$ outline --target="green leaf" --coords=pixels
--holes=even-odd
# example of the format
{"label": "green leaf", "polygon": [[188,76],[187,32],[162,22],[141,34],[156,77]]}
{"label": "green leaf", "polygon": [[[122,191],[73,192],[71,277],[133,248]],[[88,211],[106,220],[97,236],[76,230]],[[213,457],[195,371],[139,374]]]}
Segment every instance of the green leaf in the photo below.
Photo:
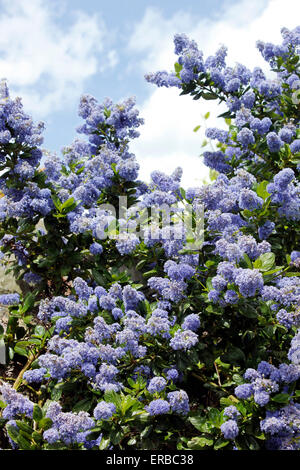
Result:
{"label": "green leaf", "polygon": [[260,450],[260,446],[259,445],[255,439],[254,437],[247,435],[249,436],[245,436],[245,439],[248,446],[250,450]]}
{"label": "green leaf", "polygon": [[249,269],[252,269],[252,263],[249,257],[245,252],[243,256],[243,257]]}
{"label": "green leaf", "polygon": [[32,438],[33,438],[35,442],[39,443],[42,442],[43,438],[41,434],[35,431],[32,434]]}
{"label": "green leaf", "polygon": [[210,439],[203,437],[193,437],[187,444],[190,449],[195,450],[201,449],[208,446],[212,446],[214,441],[211,439]]}
{"label": "green leaf", "polygon": [[266,440],[266,436],[262,433],[261,434],[257,434],[256,433],[255,438],[261,440]]}
{"label": "green leaf", "polygon": [[238,403],[239,400],[234,396],[232,395],[227,398],[228,397],[222,397],[220,400],[220,404],[224,406],[228,406],[235,405]]}
{"label": "green leaf", "polygon": [[202,96],[205,100],[214,100],[218,98],[218,95],[216,93],[210,92],[204,92],[203,91]]}
{"label": "green leaf", "polygon": [[52,420],[50,418],[44,417],[38,423],[39,428],[45,430],[46,430],[52,427]]}
{"label": "green leaf", "polygon": [[220,418],[221,416],[220,411],[215,408],[211,408],[209,411],[208,415],[209,419],[210,422],[217,426],[220,424]]}
{"label": "green leaf", "polygon": [[105,284],[105,280],[103,276],[100,272],[95,269],[92,269],[92,275],[97,284],[101,286],[101,285]]}
{"label": "green leaf", "polygon": [[262,265],[262,262],[260,258],[258,258],[254,261],[253,265],[253,268],[256,269],[260,269]]}
{"label": "green leaf", "polygon": [[230,119],[235,117],[235,115],[230,112],[232,111],[227,111],[217,116],[218,117],[224,118],[228,118]]}
{"label": "green leaf", "polygon": [[23,318],[23,322],[27,325],[29,325],[31,322],[33,317],[32,315],[28,315],[24,317]]}
{"label": "green leaf", "polygon": [[264,180],[258,185],[256,191],[258,196],[264,199],[264,200],[268,198],[270,195],[266,189],[267,185],[268,187],[269,182]]}
{"label": "green leaf", "polygon": [[111,432],[110,436],[110,440],[113,445],[118,445],[122,439],[123,437],[123,433],[121,431],[117,431],[115,430]]}
{"label": "green leaf", "polygon": [[74,206],[74,202],[77,205],[75,202],[74,198],[72,197],[70,198],[63,203],[60,208],[60,211],[66,211],[66,209],[69,209]]}
{"label": "green leaf", "polygon": [[51,399],[54,401],[59,401],[62,395],[62,391],[61,388],[54,387],[51,391]]}
{"label": "green leaf", "polygon": [[213,290],[212,281],[212,277],[208,277],[206,281],[206,286],[208,290]]}
{"label": "green leaf", "polygon": [[26,423],[20,420],[16,420],[16,423],[19,429],[29,434],[32,434],[33,430],[33,428]]}
{"label": "green leaf", "polygon": [[193,132],[197,132],[201,127],[201,125],[197,125],[193,130]]}
{"label": "green leaf", "polygon": [[209,110],[204,116],[204,119],[207,120],[209,118],[210,114]]}
{"label": "green leaf", "polygon": [[215,265],[217,263],[213,260],[208,260],[205,264],[205,266],[210,267]]}
{"label": "green leaf", "polygon": [[43,418],[43,413],[41,408],[36,404],[35,403],[33,410],[33,419],[38,422]]}
{"label": "green leaf", "polygon": [[33,307],[35,301],[35,297],[32,293],[28,293],[25,298],[23,305],[21,308],[21,313],[23,314],[29,310],[29,309]]}
{"label": "green leaf", "polygon": [[18,343],[17,343],[14,348],[14,351],[15,353],[25,357],[28,357],[29,351],[24,348],[19,346]]}
{"label": "green leaf", "polygon": [[120,395],[114,391],[106,391],[104,395],[104,400],[107,402],[113,403],[116,406],[117,410],[120,410],[122,405],[122,399]]}
{"label": "green leaf", "polygon": [[20,449],[23,450],[28,450],[32,449],[31,443],[29,439],[25,437],[20,434],[19,435],[16,441],[19,446]]}
{"label": "green leaf", "polygon": [[67,446],[59,442],[55,442],[55,443],[47,445],[45,449],[46,450],[66,450],[68,449]]}
{"label": "green leaf", "polygon": [[202,432],[206,432],[204,431],[204,427],[206,422],[206,418],[197,416],[193,417],[191,417],[188,419],[191,424],[198,430]]}
{"label": "green leaf", "polygon": [[238,374],[233,374],[232,378],[235,383],[239,385],[244,383],[244,381],[243,377],[242,377]]}
{"label": "green leaf", "polygon": [[275,263],[275,254],[271,252],[261,254],[258,259],[254,262],[253,267],[260,270],[260,271],[265,272],[270,271],[273,267]]}
{"label": "green leaf", "polygon": [[247,359],[246,358],[244,353],[240,348],[232,346],[232,347],[228,349],[228,351],[220,358],[226,362],[227,362],[235,364],[240,364],[238,363],[243,362]]}
{"label": "green leaf", "polygon": [[127,395],[123,397],[122,396],[121,412],[124,417],[130,409],[130,414],[132,414],[132,412],[138,410],[140,407],[141,409],[141,403],[135,398],[129,395]]}
{"label": "green leaf", "polygon": [[14,349],[11,347],[8,348],[9,357],[12,361],[14,357]]}
{"label": "green leaf", "polygon": [[228,445],[230,441],[226,440],[222,438],[220,438],[215,442],[214,446],[214,450],[217,450],[222,448]]}
{"label": "green leaf", "polygon": [[57,210],[60,211],[61,205],[62,204],[60,200],[54,192],[51,197],[52,197],[53,202]]}
{"label": "green leaf", "polygon": [[142,432],[141,431],[140,437],[143,439],[148,437],[151,433],[153,429],[153,425],[148,425],[150,426],[146,426]]}
{"label": "green leaf", "polygon": [[86,412],[90,410],[92,403],[90,399],[88,398],[86,398],[81,400],[77,403],[75,405],[73,408],[73,412],[86,411]]}
{"label": "green leaf", "polygon": [[298,64],[299,60],[299,55],[295,55],[294,57],[290,59],[290,64],[294,65]]}
{"label": "green leaf", "polygon": [[272,402],[273,401],[277,403],[288,403],[290,400],[290,395],[285,393],[280,393],[272,397]]}
{"label": "green leaf", "polygon": [[133,379],[129,378],[128,377],[127,381],[129,385],[133,388],[136,388],[136,383]]}
{"label": "green leaf", "polygon": [[198,93],[197,93],[193,96],[193,100],[199,100],[201,98],[202,94],[202,92]]}
{"label": "green leaf", "polygon": [[131,438],[127,443],[127,445],[131,446],[132,445],[136,445],[137,441],[136,438]]}
{"label": "green leaf", "polygon": [[143,274],[144,277],[149,277],[155,275],[153,274],[157,274],[157,270],[155,269],[153,269],[144,273]]}
{"label": "green leaf", "polygon": [[257,310],[252,306],[248,304],[241,306],[239,310],[239,313],[248,318],[257,318],[258,314]]}
{"label": "green leaf", "polygon": [[277,272],[282,271],[282,270],[284,267],[285,266],[280,266],[276,268],[266,272],[263,272],[263,276],[267,276],[273,274]]}
{"label": "green leaf", "polygon": [[104,439],[102,438],[99,446],[99,450],[104,450],[108,448],[106,447],[108,447],[110,443],[110,439]]}
{"label": "green leaf", "polygon": [[181,188],[179,189],[181,197],[184,199],[186,199],[186,190],[185,192],[184,188]]}
{"label": "green leaf", "polygon": [[37,336],[42,337],[44,336],[46,331],[44,327],[40,325],[37,325],[34,330],[34,334]]}
{"label": "green leaf", "polygon": [[7,425],[6,427],[8,435],[12,439],[15,443],[19,435],[19,431],[16,427],[11,425]]}
{"label": "green leaf", "polygon": [[182,65],[177,62],[174,65],[175,72],[177,77],[180,78],[180,73],[182,69]]}

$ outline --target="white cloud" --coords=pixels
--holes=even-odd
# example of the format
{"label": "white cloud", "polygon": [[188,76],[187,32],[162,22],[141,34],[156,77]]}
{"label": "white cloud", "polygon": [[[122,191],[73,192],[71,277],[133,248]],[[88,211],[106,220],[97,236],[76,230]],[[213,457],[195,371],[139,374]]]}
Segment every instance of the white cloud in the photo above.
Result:
{"label": "white cloud", "polygon": [[101,65],[100,67],[100,71],[102,72],[108,69],[112,69],[113,68],[119,63],[119,59],[117,51],[114,49],[113,49],[107,52],[105,59]]}
{"label": "white cloud", "polygon": [[[97,15],[90,16],[81,11],[74,12],[72,24],[67,25],[61,20],[66,13],[63,2],[35,0],[0,0],[0,66],[1,76],[6,78],[12,91],[21,95],[26,109],[42,117],[55,110],[62,109],[73,102],[83,90],[85,81],[99,70],[100,66],[97,57],[100,51],[104,54],[105,26],[101,18]],[[116,53],[105,51],[110,66],[114,66],[116,62]]]}
{"label": "white cloud", "polygon": [[[149,181],[149,175],[155,168],[170,174],[177,166],[181,166],[184,170],[182,182],[184,186],[192,181],[195,184],[199,185],[202,179],[208,177],[209,170],[202,164],[199,156],[203,135],[200,131],[192,132],[196,125],[201,124],[204,130],[205,121],[202,116],[208,110],[203,107],[199,109],[199,103],[186,96],[178,97],[178,90],[172,88],[167,90],[161,88],[156,90],[143,105],[140,111],[146,123],[140,130],[141,136],[131,144],[131,148],[135,153],[140,164],[140,178]],[[219,111],[215,102],[210,108],[214,110],[215,115]]]}
{"label": "white cloud", "polygon": [[[170,18],[164,18],[160,10],[152,8],[147,9],[143,18],[136,26],[128,45],[129,50],[136,58],[143,73],[152,72],[159,70],[172,70],[175,60],[173,38],[174,34],[184,32],[191,38],[196,40],[205,57],[214,53],[221,44],[228,46],[228,65],[239,61],[251,69],[255,66],[267,67],[255,46],[258,39],[268,42],[281,43],[280,29],[285,26],[291,29],[297,26],[300,10],[298,0],[274,0],[265,1],[259,0],[245,0],[237,2],[226,8],[221,6],[218,14],[212,19],[198,18],[180,10]],[[198,185],[200,180],[209,174],[199,158],[204,130],[194,133],[192,128],[202,123],[201,116],[209,110],[212,117],[208,122],[209,127],[225,127],[222,120],[216,120],[216,116],[222,112],[214,102],[193,101],[190,97],[180,96],[177,89],[155,89],[141,107],[141,114],[145,119],[145,125],[141,130],[141,137],[132,144],[132,150],[136,153],[141,165],[142,176],[148,180],[151,171],[158,168],[171,172],[177,166],[182,166],[184,173],[183,184]]]}

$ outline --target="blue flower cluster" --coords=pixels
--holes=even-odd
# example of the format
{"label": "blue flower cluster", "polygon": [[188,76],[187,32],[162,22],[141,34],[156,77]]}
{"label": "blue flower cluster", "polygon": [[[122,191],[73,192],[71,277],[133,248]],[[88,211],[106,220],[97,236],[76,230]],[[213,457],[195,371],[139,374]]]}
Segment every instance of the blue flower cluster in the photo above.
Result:
{"label": "blue flower cluster", "polygon": [[2,417],[5,419],[12,419],[23,416],[23,415],[31,419],[33,414],[34,403],[25,396],[18,392],[9,385],[7,383],[3,383],[0,387],[0,391],[2,396],[2,399],[6,405],[2,413]]}
{"label": "blue flower cluster", "polygon": [[116,408],[114,404],[103,401],[100,401],[95,408],[93,413],[96,420],[109,419],[116,412]]}
{"label": "blue flower cluster", "polygon": [[0,304],[5,305],[11,305],[18,304],[20,300],[20,295],[16,293],[14,294],[4,294],[0,295]]}
{"label": "blue flower cluster", "polygon": [[[216,98],[220,93],[229,110],[236,118],[235,124],[238,128],[228,133],[215,128],[207,130],[207,136],[226,144],[226,150],[220,150],[212,152],[204,152],[204,160],[206,165],[221,173],[227,173],[232,171],[231,165],[233,156],[240,167],[246,165],[249,161],[263,158],[256,149],[264,144],[271,154],[277,153],[283,149],[285,145],[289,146],[291,153],[299,152],[299,144],[297,144],[296,126],[292,123],[285,124],[281,129],[273,128],[271,119],[267,116],[262,118],[257,114],[255,105],[259,99],[264,98],[267,110],[279,112],[280,108],[280,97],[284,87],[298,87],[299,78],[296,74],[285,71],[278,73],[276,79],[268,79],[260,68],[256,67],[252,72],[239,63],[234,68],[226,66],[226,48],[222,47],[216,52],[215,56],[211,56],[204,60],[202,52],[198,50],[197,44],[184,34],[174,37],[175,53],[179,58],[173,73],[161,72],[146,75],[146,80],[159,86],[173,86],[183,88],[184,93],[186,86],[190,87],[189,91],[200,94],[203,87],[206,91],[201,94],[205,99],[205,92],[209,95],[208,99]],[[283,40],[282,46],[277,46],[267,43],[258,42],[258,48],[266,60],[275,67],[275,59],[288,60],[296,53],[299,42],[299,27],[292,31],[282,28]]]}
{"label": "blue flower cluster", "polygon": [[267,448],[270,450],[299,450],[300,446],[299,442],[300,434],[299,428],[300,414],[300,405],[292,403],[278,410],[266,412],[266,418],[260,422],[260,426],[261,430],[270,436],[267,443]]}
{"label": "blue flower cluster", "polygon": [[278,213],[283,217],[289,220],[299,220],[300,216],[300,189],[299,182],[295,180],[295,175],[294,171],[290,168],[285,168],[275,175],[272,183],[267,186],[267,191],[270,193],[272,202],[278,206]]}
{"label": "blue flower cluster", "polygon": [[[288,387],[296,383],[300,377],[300,366],[299,353],[300,349],[299,342],[299,333],[292,341],[288,357],[291,361],[290,365],[283,363],[276,367],[269,363],[263,361],[258,365],[257,370],[253,369],[247,369],[243,377],[250,382],[237,386],[235,390],[235,395],[241,399],[248,399],[253,396],[255,402],[260,406],[264,406],[269,403],[271,394],[279,392],[284,393],[288,393]],[[275,449],[299,449],[299,439],[297,439],[299,430],[299,405],[295,404],[291,399],[289,404],[278,411],[266,411],[266,418],[261,421],[260,426],[262,431],[273,438],[268,440],[268,447]]]}
{"label": "blue flower cluster", "polygon": [[66,444],[81,443],[87,440],[88,431],[96,425],[92,417],[91,418],[87,412],[81,411],[79,413],[63,412],[61,406],[56,402],[51,402],[47,410],[46,417],[51,419],[52,423],[51,427],[43,433],[43,438],[50,444],[60,441]]}
{"label": "blue flower cluster", "polygon": [[[218,173],[210,184],[183,190],[181,186],[182,169],[177,167],[171,175],[153,170],[149,185],[138,180],[139,165],[129,146],[143,122],[132,98],[116,105],[108,98],[101,104],[91,95],[81,96],[78,115],[85,121],[77,130],[86,140],[77,139],[63,150],[63,158],[47,155],[40,172],[42,123],[35,125],[24,112],[19,99],[11,100],[5,81],[0,83],[0,167],[5,170],[0,177],[0,219],[1,225],[0,258],[15,256],[15,273],[33,288],[38,307],[37,320],[46,327],[43,341],[37,334],[28,344],[39,356],[22,377],[21,386],[33,393],[39,385],[44,395],[66,382],[61,403],[49,401],[46,416],[53,424],[43,431],[42,440],[49,446],[61,445],[86,449],[98,447],[110,427],[119,426],[127,415],[134,421],[142,414],[140,424],[160,415],[173,414],[185,427],[189,413],[198,405],[198,393],[187,381],[191,375],[202,384],[219,387],[224,376],[239,384],[234,391],[236,398],[246,402],[224,408],[217,425],[210,423],[213,439],[221,431],[221,444],[239,448],[246,445],[249,415],[259,419],[261,430],[267,438],[267,447],[277,449],[299,449],[299,406],[295,390],[300,377],[300,256],[297,234],[300,209],[299,162],[300,146],[298,109],[292,98],[300,87],[296,61],[300,42],[300,27],[290,31],[284,28],[282,45],[258,42],[258,49],[277,75],[271,79],[258,67],[252,71],[238,63],[232,67],[226,64],[227,49],[222,46],[215,54],[206,58],[195,42],[183,34],[176,34],[174,40],[177,59],[174,72],[155,72],[145,78],[158,86],[175,87],[197,99],[218,99],[225,104],[228,129],[208,128],[205,137],[216,141],[216,148],[203,153],[204,164]],[[33,401],[4,383],[1,387],[2,416],[18,432],[19,418],[28,422],[33,418]],[[202,211],[205,240],[200,249],[190,249],[190,233],[184,218],[186,204],[197,214]],[[7,306],[23,302],[18,314],[30,323],[30,295],[26,301],[17,294],[0,294],[0,304]],[[68,386],[92,397],[87,411],[73,412],[76,397],[68,396]],[[12,344],[21,332],[11,321],[7,338]],[[140,284],[132,284],[131,271],[137,264]],[[126,196],[129,207],[116,208],[118,196]],[[243,374],[245,384],[234,380],[235,366]],[[290,341],[288,363],[280,362]],[[225,350],[229,363],[217,363]],[[41,218],[46,230],[34,228]],[[277,339],[281,342],[277,351],[270,350]],[[212,401],[221,398],[211,387]],[[130,407],[123,413],[120,403]],[[142,434],[138,445],[144,445]],[[191,222],[198,222],[199,214]]]}
{"label": "blue flower cluster", "polygon": [[300,282],[299,277],[295,276],[286,277],[280,276],[279,277],[274,285],[264,286],[261,292],[262,298],[265,301],[269,301],[271,305],[272,310],[277,312],[276,317],[278,322],[287,328],[291,328],[293,326],[299,326],[299,313],[300,291]]}
{"label": "blue flower cluster", "polygon": [[178,391],[174,391],[167,394],[167,400],[159,398],[151,401],[149,405],[145,406],[145,410],[151,415],[154,416],[164,414],[171,412],[176,413],[174,414],[184,415],[188,414],[189,410],[189,401],[187,393],[183,389]]}
{"label": "blue flower cluster", "polygon": [[79,109],[79,116],[86,120],[85,124],[78,128],[78,132],[87,135],[89,138],[91,154],[97,154],[100,146],[107,141],[106,135],[108,134],[113,145],[125,142],[129,139],[136,138],[140,134],[135,130],[143,123],[143,119],[139,118],[137,109],[135,107],[135,99],[132,97],[119,104],[115,104],[108,98],[100,105],[95,98],[90,95],[83,95],[80,100]]}
{"label": "blue flower cluster", "polygon": [[223,416],[230,419],[228,419],[222,424],[220,428],[223,435],[225,439],[233,440],[238,436],[239,432],[238,424],[237,422],[240,415],[240,413],[235,406],[227,406],[223,411]]}
{"label": "blue flower cluster", "polygon": [[[151,394],[163,392],[167,386],[178,380],[179,372],[175,367],[161,371],[163,375],[157,375],[157,368],[155,371],[143,364],[151,353],[151,343],[155,344],[155,338],[160,337],[165,343],[169,356],[174,352],[181,350],[186,351],[198,344],[198,336],[195,332],[200,326],[199,316],[195,314],[186,315],[181,328],[171,333],[171,329],[175,319],[170,318],[168,311],[157,306],[147,319],[138,313],[140,304],[145,298],[143,294],[129,285],[122,288],[119,283],[114,283],[107,292],[103,287],[90,288],[82,278],[76,278],[73,283],[76,296],[62,297],[55,297],[50,300],[42,300],[37,317],[44,322],[54,321],[56,330],[60,335],[53,335],[48,344],[46,353],[39,356],[38,360],[39,368],[28,371],[24,374],[24,379],[30,383],[40,383],[50,379],[58,382],[76,374],[96,391],[106,392],[111,391],[119,392],[126,387],[127,377],[121,373],[121,363],[125,366],[134,358],[139,362],[139,367],[133,370],[133,376],[139,373],[147,377],[147,389]],[[86,327],[83,340],[68,339],[66,335],[74,320],[83,319],[90,314],[94,315],[93,326]],[[186,413],[188,409],[188,398],[184,390],[179,393],[170,392],[170,410],[180,414]],[[106,402],[99,402],[93,416],[97,419],[108,419],[110,411]],[[103,310],[110,312],[113,321],[107,322],[101,314]],[[187,275],[191,276],[194,271],[185,264]],[[95,300],[95,308],[91,311],[91,299]],[[67,321],[66,325],[60,320]]]}
{"label": "blue flower cluster", "polygon": [[[11,99],[6,81],[1,81],[0,86],[0,144],[1,148],[0,157],[1,168],[6,170],[1,174],[0,181],[0,189],[4,195],[0,200],[0,220],[5,220],[6,217],[32,217],[37,214],[44,216],[50,212],[53,206],[51,198],[51,191],[47,188],[40,188],[35,180],[37,176],[37,169],[43,156],[42,152],[39,148],[43,141],[42,133],[44,129],[44,123],[34,124],[30,116],[25,113],[20,98]],[[15,145],[16,151],[11,150]]]}
{"label": "blue flower cluster", "polygon": [[278,368],[264,361],[263,361],[258,364],[257,370],[253,369],[247,369],[244,375],[245,379],[250,381],[250,383],[237,386],[235,390],[235,394],[238,398],[247,399],[253,396],[255,403],[261,406],[265,406],[269,402],[271,394],[279,391],[280,388],[297,381],[300,377],[300,369],[299,365],[294,363],[289,364],[281,363]]}

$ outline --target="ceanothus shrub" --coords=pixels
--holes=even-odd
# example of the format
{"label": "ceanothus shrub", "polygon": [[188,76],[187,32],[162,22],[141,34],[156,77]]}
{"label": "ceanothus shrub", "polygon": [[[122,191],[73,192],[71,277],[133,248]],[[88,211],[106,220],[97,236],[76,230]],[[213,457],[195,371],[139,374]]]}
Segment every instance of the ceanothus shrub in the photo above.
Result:
{"label": "ceanothus shrub", "polygon": [[[175,53],[178,57],[174,72],[150,72],[145,79],[158,86],[173,87],[195,99],[218,100],[228,108],[219,118],[226,120],[228,129],[208,128],[205,136],[216,143],[216,150],[203,152],[203,161],[217,176],[210,184],[184,190],[180,185],[182,170],[178,167],[170,176],[154,170],[148,185],[138,179],[139,166],[130,150],[130,140],[138,136],[138,129],[142,122],[132,98],[116,105],[108,99],[101,104],[92,96],[84,95],[80,100],[79,115],[85,121],[77,130],[86,140],[77,139],[63,150],[63,157],[45,155],[41,168],[43,124],[35,124],[23,110],[21,100],[10,98],[6,82],[2,82],[0,92],[0,186],[3,196],[0,201],[0,243],[2,260],[31,290],[25,295],[12,294],[0,296],[0,303],[10,307],[7,329],[2,332],[11,364],[23,364],[14,383],[1,382],[1,411],[2,447],[16,449],[176,449],[299,450],[300,394],[300,276],[299,226],[300,212],[299,52],[300,30],[298,26],[292,31],[282,28],[283,41],[281,45],[257,42],[258,49],[272,70],[272,76],[257,67],[252,71],[241,64],[226,65],[226,48],[222,46],[214,55],[205,59],[195,42],[183,34],[174,35]],[[185,206],[203,211],[203,244],[191,247],[190,233],[182,217]],[[157,214],[161,212],[170,218],[167,226]]]}

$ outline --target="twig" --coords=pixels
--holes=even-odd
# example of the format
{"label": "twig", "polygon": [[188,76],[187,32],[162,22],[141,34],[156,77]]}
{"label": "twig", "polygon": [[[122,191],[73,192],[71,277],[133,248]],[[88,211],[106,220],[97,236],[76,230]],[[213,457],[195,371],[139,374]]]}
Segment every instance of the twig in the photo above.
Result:
{"label": "twig", "polygon": [[214,364],[216,371],[218,379],[218,383],[221,388],[222,386],[220,376],[216,362],[214,362]]}
{"label": "twig", "polygon": [[198,380],[202,382],[205,382],[204,378],[203,378],[197,374],[193,372],[192,373],[191,375]]}
{"label": "twig", "polygon": [[17,390],[23,379],[23,375],[29,368],[34,361],[38,356],[39,355],[33,355],[28,358],[27,362],[23,368],[20,372],[13,386],[14,389]]}
{"label": "twig", "polygon": [[0,379],[4,381],[10,381],[8,380],[12,381],[15,381],[15,379],[11,377],[6,377],[0,376]]}

